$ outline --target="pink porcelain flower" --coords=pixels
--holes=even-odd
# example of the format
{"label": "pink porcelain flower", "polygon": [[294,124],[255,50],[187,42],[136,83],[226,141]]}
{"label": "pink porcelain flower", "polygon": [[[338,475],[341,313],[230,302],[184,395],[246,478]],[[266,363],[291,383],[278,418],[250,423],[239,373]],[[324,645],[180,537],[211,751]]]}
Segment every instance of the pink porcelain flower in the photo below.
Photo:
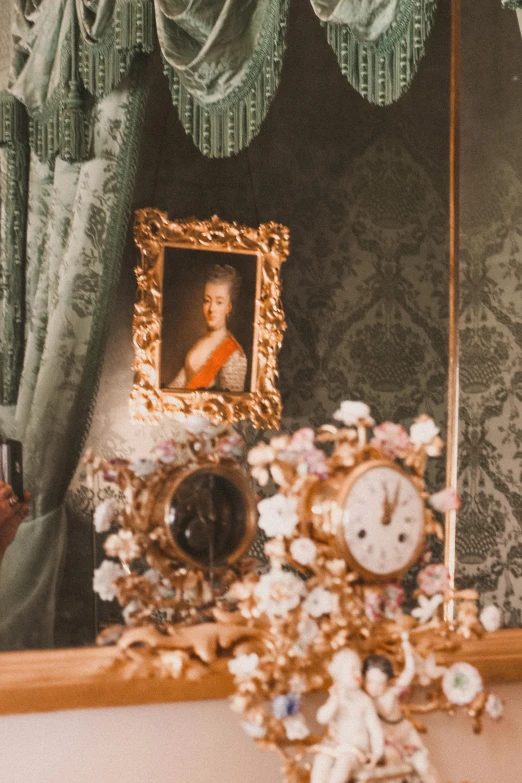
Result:
{"label": "pink porcelain flower", "polygon": [[303,427],[296,431],[291,438],[289,448],[292,450],[299,452],[306,451],[314,448],[315,434],[313,428]]}
{"label": "pink porcelain flower", "polygon": [[397,615],[405,599],[405,592],[401,585],[392,583],[385,585],[384,592],[384,610],[385,616],[389,619],[394,619]]}
{"label": "pink porcelain flower", "polygon": [[432,495],[429,500],[430,505],[437,511],[444,513],[454,510],[458,510],[462,504],[459,496],[455,489],[451,487],[449,487]]}
{"label": "pink porcelain flower", "polygon": [[430,597],[443,592],[448,588],[450,579],[448,569],[442,564],[431,564],[419,572],[417,579],[419,587],[424,594]]}
{"label": "pink porcelain flower", "polygon": [[387,421],[374,428],[371,444],[382,451],[384,455],[390,459],[403,458],[408,450],[412,447],[412,443],[406,430],[402,425]]}
{"label": "pink porcelain flower", "polygon": [[376,622],[383,618],[383,601],[380,591],[373,589],[366,589],[364,595],[364,607],[367,618],[372,622]]}

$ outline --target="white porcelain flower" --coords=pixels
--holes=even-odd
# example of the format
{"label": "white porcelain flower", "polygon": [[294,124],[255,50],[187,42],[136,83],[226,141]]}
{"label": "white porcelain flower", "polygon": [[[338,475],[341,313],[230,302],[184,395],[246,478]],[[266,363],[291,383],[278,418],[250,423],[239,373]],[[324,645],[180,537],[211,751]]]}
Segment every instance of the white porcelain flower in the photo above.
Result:
{"label": "white porcelain flower", "polygon": [[433,681],[441,678],[447,670],[447,667],[437,665],[436,659],[433,653],[424,659],[419,653],[414,653],[416,674],[420,685],[423,686],[428,686]]}
{"label": "white porcelain flower", "polygon": [[498,606],[494,604],[489,604],[482,609],[479,618],[481,623],[487,632],[492,632],[496,631],[501,627],[502,621],[502,613]]}
{"label": "white porcelain flower", "polygon": [[104,501],[95,508],[93,519],[94,526],[97,533],[104,533],[109,531],[112,523],[117,516],[118,510],[118,503],[113,497]]}
{"label": "white porcelain flower", "polygon": [[293,559],[298,563],[305,566],[309,565],[315,561],[317,550],[315,543],[310,539],[305,537],[301,537],[292,541],[290,548],[290,552]]}
{"label": "white porcelain flower", "polygon": [[307,647],[316,639],[319,633],[319,627],[315,620],[306,615],[300,620],[297,628],[299,635],[299,642]]}
{"label": "white porcelain flower", "polygon": [[420,625],[425,624],[432,619],[443,600],[443,596],[439,593],[428,598],[424,595],[420,595],[418,598],[418,607],[414,608],[411,613],[418,621]]}
{"label": "white porcelain flower", "polygon": [[295,715],[297,716],[286,717],[283,721],[286,737],[290,740],[301,740],[306,738],[310,733],[303,716],[301,715]]}
{"label": "white porcelain flower", "polygon": [[258,504],[258,508],[260,516],[259,521],[259,527],[270,537],[280,535],[288,537],[292,535],[298,522],[297,507],[297,500],[294,498],[290,498],[278,493],[272,497],[261,500]]}
{"label": "white porcelain flower", "polygon": [[502,701],[496,694],[490,693],[488,696],[485,706],[485,710],[490,717],[494,720],[500,720],[503,715],[503,708],[504,706]]}
{"label": "white porcelain flower", "polygon": [[129,562],[139,557],[141,553],[141,548],[137,543],[132,531],[123,529],[114,534],[109,536],[105,542],[104,547],[106,554],[110,557],[116,557],[125,562]]}
{"label": "white porcelain flower", "polygon": [[432,418],[426,415],[420,415],[410,427],[410,439],[415,446],[427,445],[431,443],[440,431]]}
{"label": "white porcelain flower", "polygon": [[254,672],[258,665],[259,661],[259,657],[255,652],[250,654],[242,654],[234,658],[228,662],[228,668],[231,674],[237,677],[248,677]]}
{"label": "white porcelain flower", "polygon": [[444,513],[454,510],[458,510],[462,504],[459,496],[455,489],[451,487],[448,487],[432,495],[429,500],[430,505],[437,511]]}
{"label": "white porcelain flower", "polygon": [[260,443],[249,451],[247,458],[248,464],[253,467],[260,466],[264,466],[271,463],[275,458],[276,454],[274,448],[265,443]]}
{"label": "white porcelain flower", "polygon": [[125,624],[132,624],[133,620],[132,616],[139,608],[139,603],[137,600],[133,599],[126,605],[122,611],[122,614]]}
{"label": "white porcelain flower", "polygon": [[116,591],[114,581],[119,577],[123,576],[124,572],[120,564],[114,562],[109,560],[104,560],[101,564],[99,568],[94,571],[93,580],[93,588],[103,601],[112,601],[116,596]]}
{"label": "white porcelain flower", "polygon": [[333,418],[340,421],[346,426],[357,426],[361,421],[366,424],[370,422],[370,409],[368,405],[360,401],[342,401],[338,410],[333,413]]}
{"label": "white porcelain flower", "polygon": [[250,738],[255,739],[259,739],[263,738],[266,734],[266,728],[258,724],[253,721],[242,721],[241,724],[245,732]]}
{"label": "white porcelain flower", "polygon": [[151,460],[144,458],[140,458],[132,463],[129,467],[133,471],[135,475],[143,478],[149,475],[155,470],[157,466],[156,463]]}
{"label": "white porcelain flower", "polygon": [[159,584],[162,578],[160,572],[154,568],[150,568],[142,574],[149,583],[154,585]]}
{"label": "white porcelain flower", "polygon": [[477,669],[470,664],[463,662],[459,662],[454,664],[447,670],[442,679],[442,690],[450,702],[458,706],[466,705],[472,702],[483,689],[482,679]]}
{"label": "white porcelain flower", "polygon": [[320,586],[317,586],[310,592],[303,604],[303,609],[312,617],[317,618],[332,611],[335,606],[335,597],[330,591]]}
{"label": "white porcelain flower", "polygon": [[269,615],[278,616],[284,615],[299,605],[302,596],[305,591],[305,587],[301,579],[289,572],[276,568],[261,576],[260,580],[254,589],[254,593],[258,601],[259,609]]}

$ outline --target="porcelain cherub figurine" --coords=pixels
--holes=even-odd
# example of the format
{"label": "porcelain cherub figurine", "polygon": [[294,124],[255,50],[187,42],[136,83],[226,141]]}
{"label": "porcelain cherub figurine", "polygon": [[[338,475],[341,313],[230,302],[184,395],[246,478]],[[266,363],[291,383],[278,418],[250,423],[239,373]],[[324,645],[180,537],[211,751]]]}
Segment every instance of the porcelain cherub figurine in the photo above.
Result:
{"label": "porcelain cherub figurine", "polygon": [[323,724],[328,724],[328,737],[324,742],[314,748],[316,755],[312,766],[311,783],[348,783],[356,772],[365,766],[374,767],[384,753],[384,740],[382,727],[371,699],[361,688],[362,681],[361,662],[356,652],[347,648],[336,653],[329,665],[328,669],[333,681],[328,700],[317,712],[317,721]]}
{"label": "porcelain cherub figurine", "polygon": [[400,760],[407,761],[418,775],[423,783],[439,783],[439,777],[431,763],[426,749],[419,734],[411,723],[403,714],[400,707],[400,698],[410,685],[415,674],[415,663],[413,651],[407,634],[403,632],[402,637],[405,665],[402,672],[392,685],[390,683],[394,676],[390,660],[384,655],[371,655],[364,660],[363,670],[365,691],[371,696],[383,728],[385,740],[385,757],[387,762]]}

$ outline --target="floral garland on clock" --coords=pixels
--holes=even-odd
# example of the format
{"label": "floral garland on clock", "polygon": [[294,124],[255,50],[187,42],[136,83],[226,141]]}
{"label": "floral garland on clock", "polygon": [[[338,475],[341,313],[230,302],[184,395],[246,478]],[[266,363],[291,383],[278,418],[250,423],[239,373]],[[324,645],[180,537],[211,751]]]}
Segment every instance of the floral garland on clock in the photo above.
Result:
{"label": "floral garland on clock", "polygon": [[95,532],[104,537],[104,549],[107,556],[93,573],[93,590],[104,601],[117,600],[121,608],[123,622],[108,626],[98,634],[97,645],[115,645],[115,664],[121,666],[124,678],[136,675],[197,679],[205,675],[221,655],[231,653],[234,647],[260,634],[256,629],[249,628],[237,610],[237,602],[226,595],[230,586],[255,565],[253,558],[244,558],[219,569],[217,574],[176,559],[170,548],[166,527],[154,513],[154,509],[161,500],[164,487],[188,470],[204,466],[231,466],[240,471],[245,443],[237,432],[227,425],[212,426],[204,417],[193,416],[188,418],[176,438],[158,443],[149,457],[133,460],[120,457],[106,460],[89,449],[82,461],[90,483],[99,482],[110,496],[95,508],[93,521]]}
{"label": "floral garland on clock", "polygon": [[[259,502],[259,525],[268,538],[264,548],[271,566],[264,575],[249,575],[232,586],[230,593],[238,602],[241,613],[251,627],[262,629],[262,636],[228,663],[235,682],[235,693],[231,700],[232,709],[241,714],[244,729],[262,747],[278,751],[283,760],[283,772],[286,783],[304,783],[309,780],[314,748],[320,747],[326,735],[313,732],[302,709],[306,694],[327,689],[331,682],[328,667],[333,655],[349,647],[362,658],[375,653],[387,657],[396,673],[404,667],[406,635],[416,664],[412,684],[427,687],[427,695],[419,704],[408,691],[401,710],[417,729],[425,730],[414,715],[440,710],[453,714],[459,706],[466,710],[478,732],[484,710],[494,719],[503,713],[500,699],[485,691],[479,671],[463,661],[447,667],[439,665],[436,655],[456,652],[464,639],[477,638],[500,625],[500,610],[491,604],[479,615],[476,591],[452,588],[446,566],[427,562],[423,554],[414,594],[417,604],[409,614],[403,610],[405,593],[400,583],[365,584],[357,573],[349,569],[336,536],[339,508],[333,501],[309,514],[309,494],[316,483],[332,477],[337,470],[353,469],[367,460],[385,458],[400,464],[416,484],[424,500],[430,501],[425,507],[425,532],[442,538],[442,528],[433,514],[457,509],[461,502],[453,488],[428,495],[423,479],[428,457],[440,456],[444,444],[431,417],[420,415],[408,432],[400,425],[389,422],[376,426],[365,403],[345,401],[333,416],[342,426],[326,425],[316,431],[304,427],[291,436],[282,435],[253,447],[248,456],[252,476],[264,487],[272,480],[279,489],[276,494]],[[443,605],[452,600],[456,608],[454,623],[444,620]]]}

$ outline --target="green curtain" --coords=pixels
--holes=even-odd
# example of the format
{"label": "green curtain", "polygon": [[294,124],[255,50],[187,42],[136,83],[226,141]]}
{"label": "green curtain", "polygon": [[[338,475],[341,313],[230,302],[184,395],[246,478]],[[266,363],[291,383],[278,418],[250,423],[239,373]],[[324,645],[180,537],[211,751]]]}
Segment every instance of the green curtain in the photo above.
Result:
{"label": "green curtain", "polygon": [[[144,63],[127,59],[128,72],[119,71],[117,84],[103,97],[88,96],[78,77],[79,59],[75,60],[66,41],[75,20],[73,0],[43,0],[38,9],[26,15],[27,5],[20,0],[18,9],[26,29],[17,41],[25,56],[11,91],[29,110],[32,149],[29,163],[26,256],[23,272],[24,290],[18,293],[25,315],[25,346],[22,372],[15,405],[4,405],[0,411],[2,431],[23,440],[26,484],[33,494],[30,519],[22,525],[13,544],[9,548],[0,569],[0,646],[4,649],[52,646],[56,590],[67,529],[62,501],[80,455],[97,384],[109,307],[116,284],[129,219],[145,94]],[[109,11],[110,2],[84,2],[94,21],[96,9]],[[3,159],[14,152],[13,142],[4,138]],[[13,214],[13,198],[8,198],[3,215]],[[75,145],[70,134],[77,131],[82,134],[81,144]],[[71,108],[71,80],[79,101]],[[76,123],[72,110],[81,118],[81,129]],[[10,286],[10,269],[6,269],[6,287]],[[59,47],[54,53],[48,45],[51,41]],[[9,343],[2,343],[3,354],[9,351]],[[3,229],[3,236],[13,228],[8,224]]]}
{"label": "green curtain", "polygon": [[325,23],[328,41],[334,50],[343,73],[354,88],[371,103],[384,106],[398,100],[409,87],[425,51],[425,42],[431,30],[436,8],[436,0],[311,0],[315,13]]}
{"label": "green curtain", "polygon": [[288,8],[288,0],[226,0],[182,2],[178,0],[155,0],[157,32],[173,101],[178,108],[180,120],[203,154],[212,157],[223,157],[239,152],[257,135],[277,89],[283,61]]}

